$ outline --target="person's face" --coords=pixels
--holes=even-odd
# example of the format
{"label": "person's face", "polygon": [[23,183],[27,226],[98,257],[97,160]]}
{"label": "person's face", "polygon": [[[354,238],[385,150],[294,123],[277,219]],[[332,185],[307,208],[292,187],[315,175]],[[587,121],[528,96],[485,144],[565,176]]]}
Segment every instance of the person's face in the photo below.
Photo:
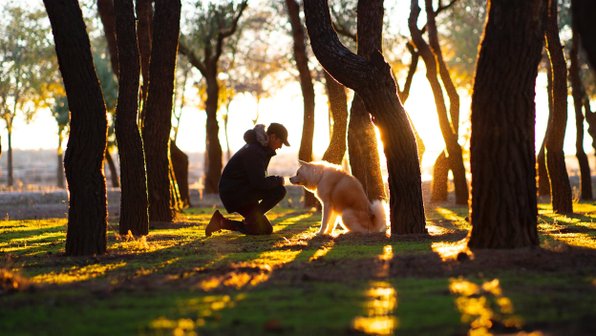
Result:
{"label": "person's face", "polygon": [[270,134],[269,137],[269,147],[274,150],[280,149],[282,147],[283,143],[282,139],[280,139],[277,135],[273,134]]}

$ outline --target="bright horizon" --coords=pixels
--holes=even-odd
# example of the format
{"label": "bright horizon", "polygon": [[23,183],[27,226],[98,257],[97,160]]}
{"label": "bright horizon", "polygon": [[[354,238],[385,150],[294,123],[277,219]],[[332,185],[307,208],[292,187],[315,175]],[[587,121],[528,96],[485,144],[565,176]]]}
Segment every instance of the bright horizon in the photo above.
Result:
{"label": "bright horizon", "polygon": [[[422,75],[425,68],[421,68],[415,77],[410,96],[405,105],[413,123],[423,140],[426,150],[421,165],[424,169],[432,166],[437,155],[444,147],[444,142],[439,129],[432,92],[428,83]],[[260,101],[258,122],[267,125],[272,122],[280,122],[288,128],[291,147],[283,147],[277,153],[297,153],[300,145],[303,114],[302,97],[298,82],[291,82],[271,97]],[[34,120],[28,125],[20,117],[15,120],[12,143],[15,150],[57,149],[57,124],[46,108],[39,111]],[[182,115],[177,144],[183,151],[191,153],[204,151],[206,112],[188,104]],[[230,107],[229,129],[230,145],[232,154],[244,145],[243,135],[246,130],[252,127],[252,121],[257,113],[255,99],[248,95],[240,95],[232,103]],[[327,98],[321,85],[317,83],[315,109],[315,133],[313,141],[313,159],[320,159],[329,144],[329,131]],[[537,79],[536,102],[536,148],[540,146],[544,135],[548,116],[545,75],[541,73]],[[568,96],[568,119],[564,147],[566,155],[575,154],[575,118],[572,98]],[[469,125],[470,99],[460,92],[461,97],[460,126],[460,134],[464,135]],[[3,153],[8,149],[6,129],[3,124],[1,133]],[[592,154],[591,137],[585,133],[584,148],[588,154]],[[226,145],[222,122],[220,116],[220,142],[225,155]],[[460,138],[460,144],[466,151],[470,145]]]}

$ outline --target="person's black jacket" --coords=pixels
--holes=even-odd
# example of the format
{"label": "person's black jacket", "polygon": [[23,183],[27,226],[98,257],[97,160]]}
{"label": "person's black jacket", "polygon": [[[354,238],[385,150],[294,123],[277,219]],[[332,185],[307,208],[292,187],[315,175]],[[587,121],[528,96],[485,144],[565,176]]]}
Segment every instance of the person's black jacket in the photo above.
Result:
{"label": "person's black jacket", "polygon": [[257,202],[262,198],[263,193],[267,191],[283,185],[283,178],[278,176],[267,176],[266,171],[272,157],[276,155],[275,151],[266,146],[262,145],[257,139],[257,133],[260,132],[259,137],[266,137],[263,129],[256,128],[247,131],[244,135],[246,145],[233,155],[226,165],[222,173],[219,185],[219,191],[220,197],[227,211],[231,213],[236,211],[244,205]]}

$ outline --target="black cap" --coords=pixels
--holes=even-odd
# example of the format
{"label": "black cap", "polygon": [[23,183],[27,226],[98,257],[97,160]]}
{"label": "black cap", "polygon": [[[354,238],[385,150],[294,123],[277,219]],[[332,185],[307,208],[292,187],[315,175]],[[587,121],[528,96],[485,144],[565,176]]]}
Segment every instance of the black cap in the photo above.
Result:
{"label": "black cap", "polygon": [[288,132],[286,128],[281,124],[277,123],[271,123],[268,128],[267,130],[267,134],[274,134],[279,138],[280,138],[285,146],[290,146],[290,145],[287,139],[288,137]]}

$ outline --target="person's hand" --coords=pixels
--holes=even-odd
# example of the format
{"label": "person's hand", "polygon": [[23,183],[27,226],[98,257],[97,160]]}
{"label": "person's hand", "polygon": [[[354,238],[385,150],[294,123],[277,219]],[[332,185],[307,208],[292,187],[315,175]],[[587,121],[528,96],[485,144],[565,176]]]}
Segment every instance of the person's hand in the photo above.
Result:
{"label": "person's hand", "polygon": [[281,176],[276,176],[279,182],[279,185],[283,186],[285,184],[284,182],[284,178]]}

